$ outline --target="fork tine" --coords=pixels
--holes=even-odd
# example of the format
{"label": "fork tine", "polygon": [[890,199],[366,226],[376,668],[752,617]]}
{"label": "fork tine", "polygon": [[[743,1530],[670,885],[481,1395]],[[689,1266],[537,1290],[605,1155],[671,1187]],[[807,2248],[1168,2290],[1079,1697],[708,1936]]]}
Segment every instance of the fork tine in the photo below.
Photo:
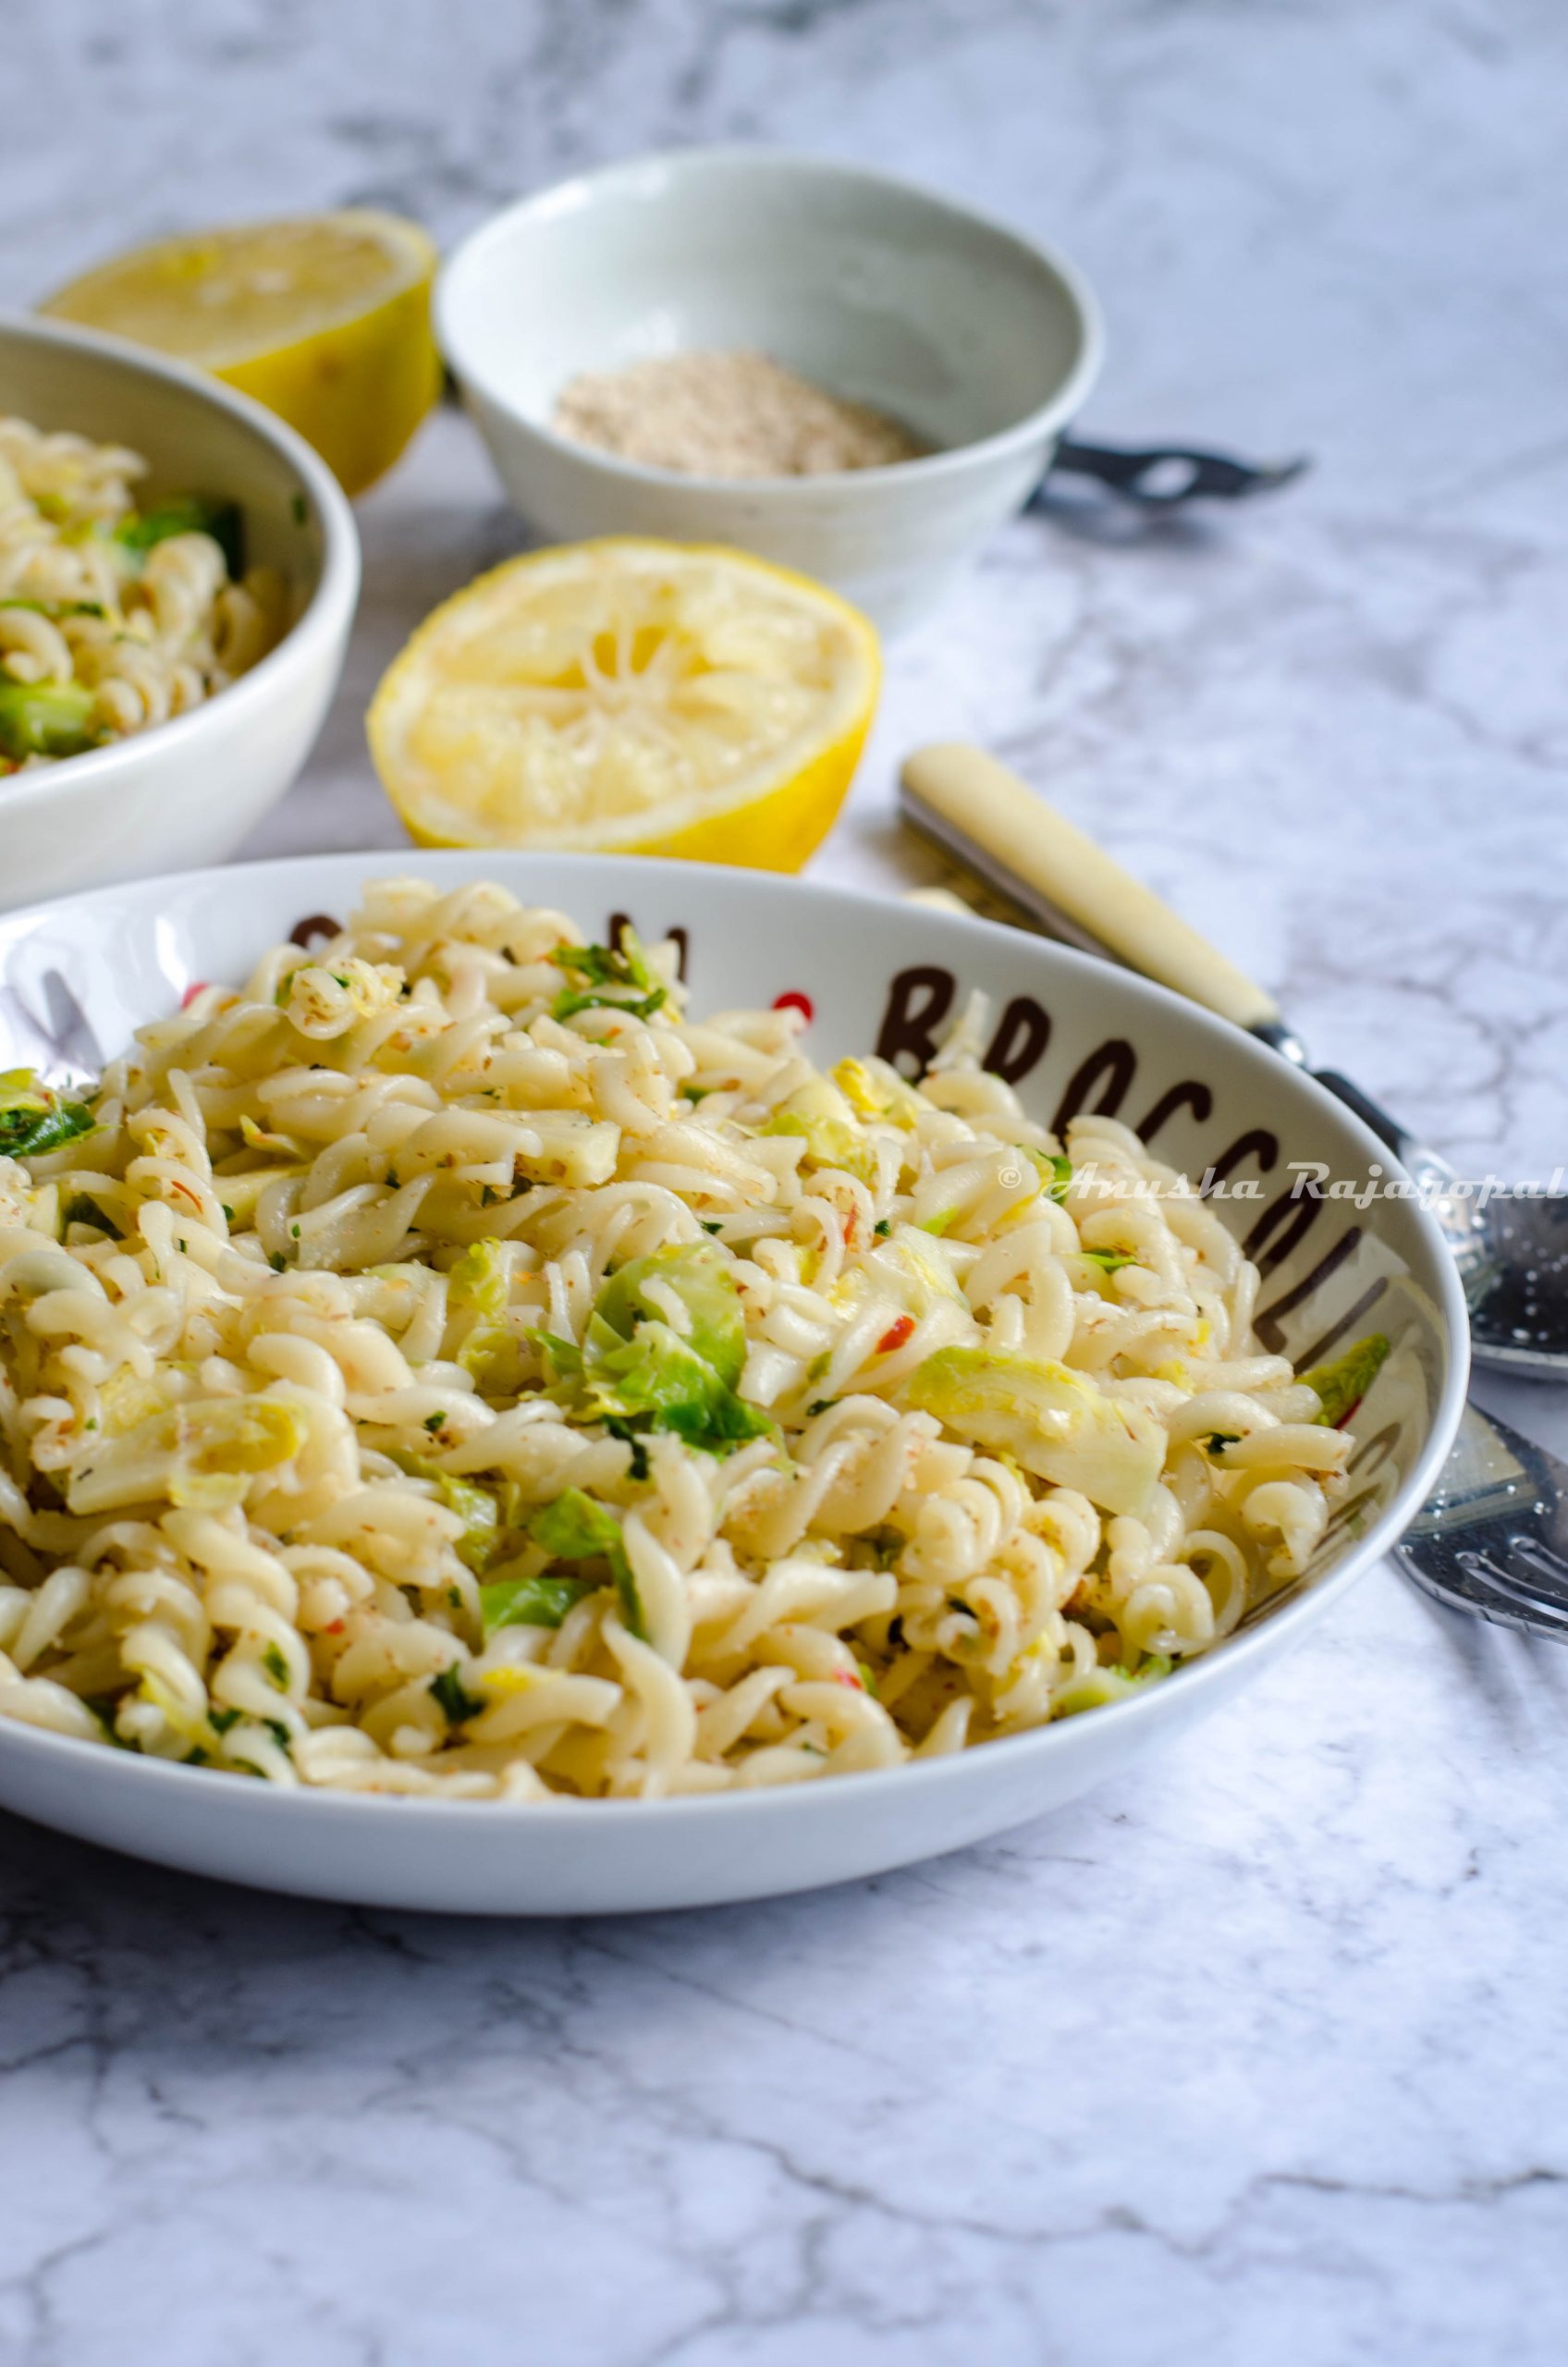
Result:
{"label": "fork tine", "polygon": [[1509,1600],[1542,1615],[1568,1624],[1568,1603],[1559,1595],[1528,1585],[1515,1567],[1481,1549],[1474,1549],[1456,1557],[1470,1576],[1479,1583],[1488,1585]]}
{"label": "fork tine", "polygon": [[1517,1561],[1529,1566],[1539,1577],[1546,1588],[1560,1598],[1564,1610],[1568,1612],[1568,1564],[1558,1553],[1526,1532],[1519,1532],[1507,1540],[1509,1551]]}
{"label": "fork tine", "polygon": [[1509,1582],[1508,1573],[1472,1551],[1454,1558],[1440,1578],[1403,1548],[1396,1549],[1396,1558],[1407,1576],[1444,1607],[1549,1639],[1568,1642],[1568,1607]]}

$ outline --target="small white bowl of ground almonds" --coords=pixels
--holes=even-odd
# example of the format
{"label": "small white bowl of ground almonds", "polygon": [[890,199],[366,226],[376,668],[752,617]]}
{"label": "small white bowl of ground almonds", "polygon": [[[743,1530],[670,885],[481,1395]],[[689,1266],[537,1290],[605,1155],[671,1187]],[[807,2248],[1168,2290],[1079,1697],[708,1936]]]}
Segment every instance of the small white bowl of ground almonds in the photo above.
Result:
{"label": "small white bowl of ground almonds", "polygon": [[893,631],[928,610],[991,531],[1028,498],[1097,373],[1102,337],[1093,297],[1068,264],[1018,233],[916,186],[829,161],[759,149],[707,149],[636,159],[568,182],[507,209],[472,235],[446,264],[435,297],[439,338],[513,502],[532,525],[558,539],[626,533],[734,545],[826,581]]}

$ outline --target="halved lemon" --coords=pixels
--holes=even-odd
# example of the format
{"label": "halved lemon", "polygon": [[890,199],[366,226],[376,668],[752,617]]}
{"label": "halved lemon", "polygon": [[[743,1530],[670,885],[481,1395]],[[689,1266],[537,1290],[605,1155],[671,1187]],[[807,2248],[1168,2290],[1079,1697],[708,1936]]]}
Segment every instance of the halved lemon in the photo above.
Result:
{"label": "halved lemon", "polygon": [[632,852],[680,856],[779,871],[797,871],[830,828],[848,789],[875,711],[880,674],[877,635],[865,617],[820,583],[729,548],[611,537],[523,556],[484,576],[433,612],[383,677],[367,717],[371,751],[387,793],[413,837],[423,844]]}
{"label": "halved lemon", "polygon": [[392,464],[440,393],[441,369],[430,325],[430,289],[438,254],[422,227],[400,217],[370,210],[344,210],[176,238],[132,251],[70,282],[40,305],[41,312],[120,335],[203,367],[279,413],[316,448],[350,494],[362,490]]}

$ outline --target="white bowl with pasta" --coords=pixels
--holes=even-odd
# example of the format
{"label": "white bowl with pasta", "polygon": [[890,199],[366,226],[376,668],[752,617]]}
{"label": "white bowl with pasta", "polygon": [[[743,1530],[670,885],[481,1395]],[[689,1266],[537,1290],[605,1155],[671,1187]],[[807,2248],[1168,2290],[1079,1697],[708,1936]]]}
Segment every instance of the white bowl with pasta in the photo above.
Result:
{"label": "white bowl with pasta", "polygon": [[[1,1091],[0,1375],[0,1805],[155,1861],[298,1893],[402,1907],[504,1913],[661,1909],[805,1889],[959,1847],[1053,1808],[1208,1715],[1323,1616],[1413,1515],[1439,1468],[1464,1398],[1467,1337],[1455,1270],[1434,1223],[1413,1200],[1362,1192],[1388,1152],[1311,1080],[1235,1030],[1132,975],[986,923],[708,865],[422,852],[395,884],[385,854],[275,863],[114,889],[0,919],[0,1065],[39,1073]],[[1303,1172],[1343,1180],[1339,1196],[1303,1192]]]}
{"label": "white bowl with pasta", "polygon": [[113,337],[30,316],[0,316],[0,907],[149,872],[213,862],[228,853],[287,791],[315,740],[340,672],[360,583],[357,535],[349,508],[329,470],[292,430],[254,402],[200,373]]}

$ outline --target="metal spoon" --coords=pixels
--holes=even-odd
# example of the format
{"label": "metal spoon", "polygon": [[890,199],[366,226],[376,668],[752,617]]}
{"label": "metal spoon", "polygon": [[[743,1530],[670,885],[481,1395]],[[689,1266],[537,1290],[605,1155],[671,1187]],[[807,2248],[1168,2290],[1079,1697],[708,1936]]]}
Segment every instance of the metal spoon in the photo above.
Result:
{"label": "metal spoon", "polygon": [[1305,1069],[1378,1134],[1421,1188],[1458,1261],[1470,1311],[1473,1351],[1476,1360],[1535,1378],[1568,1379],[1568,1195],[1536,1193],[1483,1199],[1464,1188],[1452,1167],[1341,1073],[1310,1067],[1306,1050],[1268,995],[1018,777],[978,748],[944,742],[914,752],[903,767],[900,797],[905,818],[959,862],[1010,908],[1003,915],[1125,964],[1231,1020]]}
{"label": "metal spoon", "polygon": [[[1276,464],[1250,464],[1227,455],[1182,447],[1134,448],[1087,444],[1066,437],[1056,447],[1049,475],[1079,474],[1105,484],[1125,498],[1151,510],[1169,511],[1197,498],[1237,499],[1279,489],[1299,479],[1312,464],[1305,455]],[[1025,508],[1048,507],[1048,475]]]}

